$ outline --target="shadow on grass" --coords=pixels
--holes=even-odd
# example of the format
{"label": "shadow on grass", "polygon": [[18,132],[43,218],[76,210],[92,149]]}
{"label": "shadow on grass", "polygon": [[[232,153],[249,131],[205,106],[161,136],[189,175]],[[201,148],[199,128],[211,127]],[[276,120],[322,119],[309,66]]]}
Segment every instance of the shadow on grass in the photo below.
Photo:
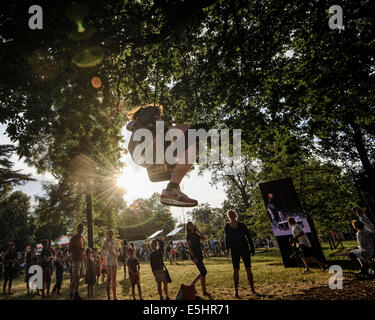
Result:
{"label": "shadow on grass", "polygon": [[131,287],[130,280],[129,278],[127,278],[123,279],[123,280],[119,282],[122,288],[123,292],[124,295],[128,295],[130,292]]}
{"label": "shadow on grass", "polygon": [[329,266],[333,265],[337,265],[341,266],[342,269],[351,270],[359,270],[359,267],[355,266],[353,262],[350,260],[345,260],[337,259],[335,260],[328,260],[327,262]]}

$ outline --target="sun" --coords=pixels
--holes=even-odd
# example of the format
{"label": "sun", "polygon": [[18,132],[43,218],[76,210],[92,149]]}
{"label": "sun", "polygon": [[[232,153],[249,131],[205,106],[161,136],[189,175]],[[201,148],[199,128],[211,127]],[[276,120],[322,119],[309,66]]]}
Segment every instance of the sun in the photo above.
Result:
{"label": "sun", "polygon": [[128,182],[128,177],[124,174],[126,173],[121,173],[117,178],[116,182],[117,186],[125,190],[126,189],[127,189],[129,181]]}

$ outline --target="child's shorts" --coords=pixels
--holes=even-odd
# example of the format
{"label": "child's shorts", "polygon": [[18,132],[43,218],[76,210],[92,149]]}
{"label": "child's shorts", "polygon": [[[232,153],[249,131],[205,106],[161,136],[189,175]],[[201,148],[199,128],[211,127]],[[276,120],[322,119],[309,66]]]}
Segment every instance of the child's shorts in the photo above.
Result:
{"label": "child's shorts", "polygon": [[163,269],[159,269],[161,270],[156,270],[152,273],[154,273],[155,281],[158,283],[163,282],[167,282],[166,274],[165,273]]}
{"label": "child's shorts", "polygon": [[130,273],[129,275],[130,281],[132,286],[136,285],[137,283],[140,279],[140,278],[138,274]]}

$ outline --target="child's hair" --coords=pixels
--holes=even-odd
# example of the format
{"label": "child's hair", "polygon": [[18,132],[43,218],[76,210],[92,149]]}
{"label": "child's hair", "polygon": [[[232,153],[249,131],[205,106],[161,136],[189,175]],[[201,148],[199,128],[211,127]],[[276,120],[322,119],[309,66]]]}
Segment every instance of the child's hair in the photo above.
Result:
{"label": "child's hair", "polygon": [[134,249],[133,248],[129,248],[128,251],[129,255],[134,254]]}
{"label": "child's hair", "polygon": [[150,243],[152,249],[155,250],[157,247],[157,240],[155,239],[151,241],[151,245]]}
{"label": "child's hair", "polygon": [[163,106],[158,104],[145,104],[147,105],[139,106],[138,106],[129,111],[126,111],[126,115],[129,120],[132,121],[137,119],[139,111],[143,109],[145,109],[149,107],[154,107],[159,109],[159,113],[160,117],[162,116],[163,112]]}
{"label": "child's hair", "polygon": [[43,239],[41,243],[42,245],[43,246],[50,244],[48,243],[50,242],[46,239],[44,239],[44,241]]}
{"label": "child's hair", "polygon": [[196,226],[192,223],[194,222],[189,221],[185,226],[185,236],[187,237],[191,232],[189,228],[190,225],[193,225],[193,230],[194,230],[193,232],[197,230]]}
{"label": "child's hair", "polygon": [[86,251],[86,256],[88,256],[92,253],[92,249],[91,248],[87,248]]}
{"label": "child's hair", "polygon": [[233,210],[231,209],[227,211],[227,217],[229,218],[234,215],[237,219],[238,218],[238,214]]}

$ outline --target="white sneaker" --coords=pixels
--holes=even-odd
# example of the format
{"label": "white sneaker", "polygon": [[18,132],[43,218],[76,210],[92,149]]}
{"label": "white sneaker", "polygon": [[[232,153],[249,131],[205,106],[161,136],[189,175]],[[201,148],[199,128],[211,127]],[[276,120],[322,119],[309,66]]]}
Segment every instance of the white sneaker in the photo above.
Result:
{"label": "white sneaker", "polygon": [[172,206],[183,207],[193,207],[198,205],[198,201],[190,198],[185,194],[178,189],[179,188],[175,188],[171,190],[166,190],[165,188],[162,192],[160,199],[161,203]]}

